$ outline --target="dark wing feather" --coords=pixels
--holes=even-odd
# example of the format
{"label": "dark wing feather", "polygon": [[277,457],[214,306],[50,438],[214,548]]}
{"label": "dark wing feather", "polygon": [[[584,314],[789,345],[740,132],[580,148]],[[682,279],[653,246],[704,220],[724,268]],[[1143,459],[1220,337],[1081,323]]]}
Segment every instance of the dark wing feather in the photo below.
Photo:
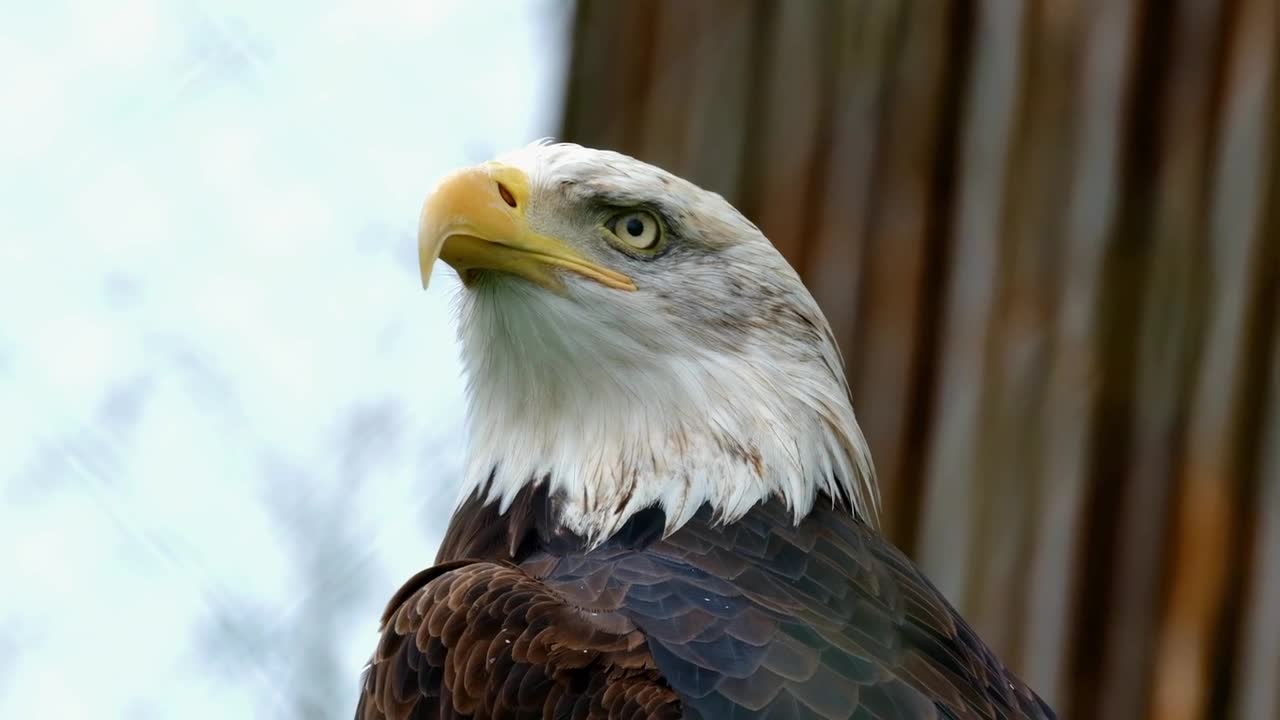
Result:
{"label": "dark wing feather", "polygon": [[706,512],[668,538],[642,549],[607,545],[592,552],[530,559],[525,566],[573,604],[599,612],[623,614],[645,633],[655,662],[665,679],[684,701],[687,717],[722,720],[766,718],[888,720],[940,718],[996,720],[1053,718],[1053,712],[1004,666],[906,557],[860,522],[839,511],[817,510],[796,527],[780,502],[759,507],[731,526],[716,526]]}
{"label": "dark wing feather", "polygon": [[519,568],[508,564],[462,561],[439,565],[414,576],[392,600],[382,622],[382,637],[366,673],[356,715],[357,720],[417,720],[450,718],[604,720],[678,719],[679,699],[659,678],[642,635],[626,617],[609,613],[592,615],[578,610]]}
{"label": "dark wing feather", "polygon": [[706,508],[672,536],[660,540],[661,516],[641,515],[606,545],[586,553],[569,538],[554,538],[536,495],[527,510],[501,517],[486,507],[456,514],[441,560],[466,555],[503,558],[519,552],[519,565],[467,561],[442,564],[412,579],[390,604],[381,643],[366,678],[357,718],[635,718],[851,720],[1049,720],[1054,713],[1005,667],[906,557],[847,512],[818,508],[796,527],[780,502],[761,505],[730,526],[717,525]]}

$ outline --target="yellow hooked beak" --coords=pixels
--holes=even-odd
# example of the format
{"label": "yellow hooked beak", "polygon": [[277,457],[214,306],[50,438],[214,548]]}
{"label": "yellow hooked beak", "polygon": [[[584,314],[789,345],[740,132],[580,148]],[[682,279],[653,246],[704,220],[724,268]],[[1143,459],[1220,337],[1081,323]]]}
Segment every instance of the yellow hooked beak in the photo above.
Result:
{"label": "yellow hooked beak", "polygon": [[476,270],[492,270],[514,274],[556,291],[562,290],[562,284],[552,268],[568,270],[612,288],[631,291],[636,289],[634,282],[625,275],[590,262],[560,240],[538,234],[529,228],[525,215],[529,194],[529,181],[525,172],[510,166],[491,162],[458,171],[446,178],[425,201],[421,212],[418,235],[420,267],[423,286],[427,287],[434,262],[438,257],[456,269],[465,284],[471,284]]}

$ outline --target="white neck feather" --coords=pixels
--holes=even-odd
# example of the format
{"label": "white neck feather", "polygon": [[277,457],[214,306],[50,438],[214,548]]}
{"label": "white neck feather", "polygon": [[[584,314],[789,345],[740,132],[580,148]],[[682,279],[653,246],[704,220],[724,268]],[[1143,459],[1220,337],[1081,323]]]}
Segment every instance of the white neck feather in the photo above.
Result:
{"label": "white neck feather", "polygon": [[561,500],[560,520],[593,544],[608,538],[636,512],[658,504],[665,510],[668,533],[680,528],[706,502],[724,523],[736,520],[756,504],[775,496],[786,502],[797,522],[810,511],[822,491],[832,498],[847,498],[858,515],[873,523],[877,502],[870,456],[852,411],[837,351],[820,317],[827,344],[819,354],[781,351],[775,345],[746,343],[740,347],[700,348],[676,338],[655,346],[651,332],[625,332],[618,324],[643,321],[608,316],[610,305],[584,313],[584,305],[520,282],[497,279],[461,293],[461,333],[468,384],[470,442],[463,498],[487,487],[488,499],[504,511],[522,488],[544,481]]}

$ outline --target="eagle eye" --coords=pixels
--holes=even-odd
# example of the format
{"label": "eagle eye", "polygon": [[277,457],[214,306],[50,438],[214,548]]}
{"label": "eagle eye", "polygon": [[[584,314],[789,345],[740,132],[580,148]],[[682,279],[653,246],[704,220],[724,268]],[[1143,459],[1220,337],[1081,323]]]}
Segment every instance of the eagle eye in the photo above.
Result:
{"label": "eagle eye", "polygon": [[607,229],[625,244],[634,249],[644,250],[654,248],[661,236],[660,226],[656,218],[648,212],[632,210],[615,216],[606,225]]}

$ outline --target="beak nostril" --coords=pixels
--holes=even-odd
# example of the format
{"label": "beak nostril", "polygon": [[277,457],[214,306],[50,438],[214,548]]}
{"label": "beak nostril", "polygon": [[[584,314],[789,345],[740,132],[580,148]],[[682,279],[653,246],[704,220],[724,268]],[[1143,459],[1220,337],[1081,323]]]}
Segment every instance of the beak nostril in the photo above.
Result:
{"label": "beak nostril", "polygon": [[497,182],[498,191],[504,201],[509,206],[513,208],[517,208],[517,202],[514,196],[508,188],[502,182]]}

